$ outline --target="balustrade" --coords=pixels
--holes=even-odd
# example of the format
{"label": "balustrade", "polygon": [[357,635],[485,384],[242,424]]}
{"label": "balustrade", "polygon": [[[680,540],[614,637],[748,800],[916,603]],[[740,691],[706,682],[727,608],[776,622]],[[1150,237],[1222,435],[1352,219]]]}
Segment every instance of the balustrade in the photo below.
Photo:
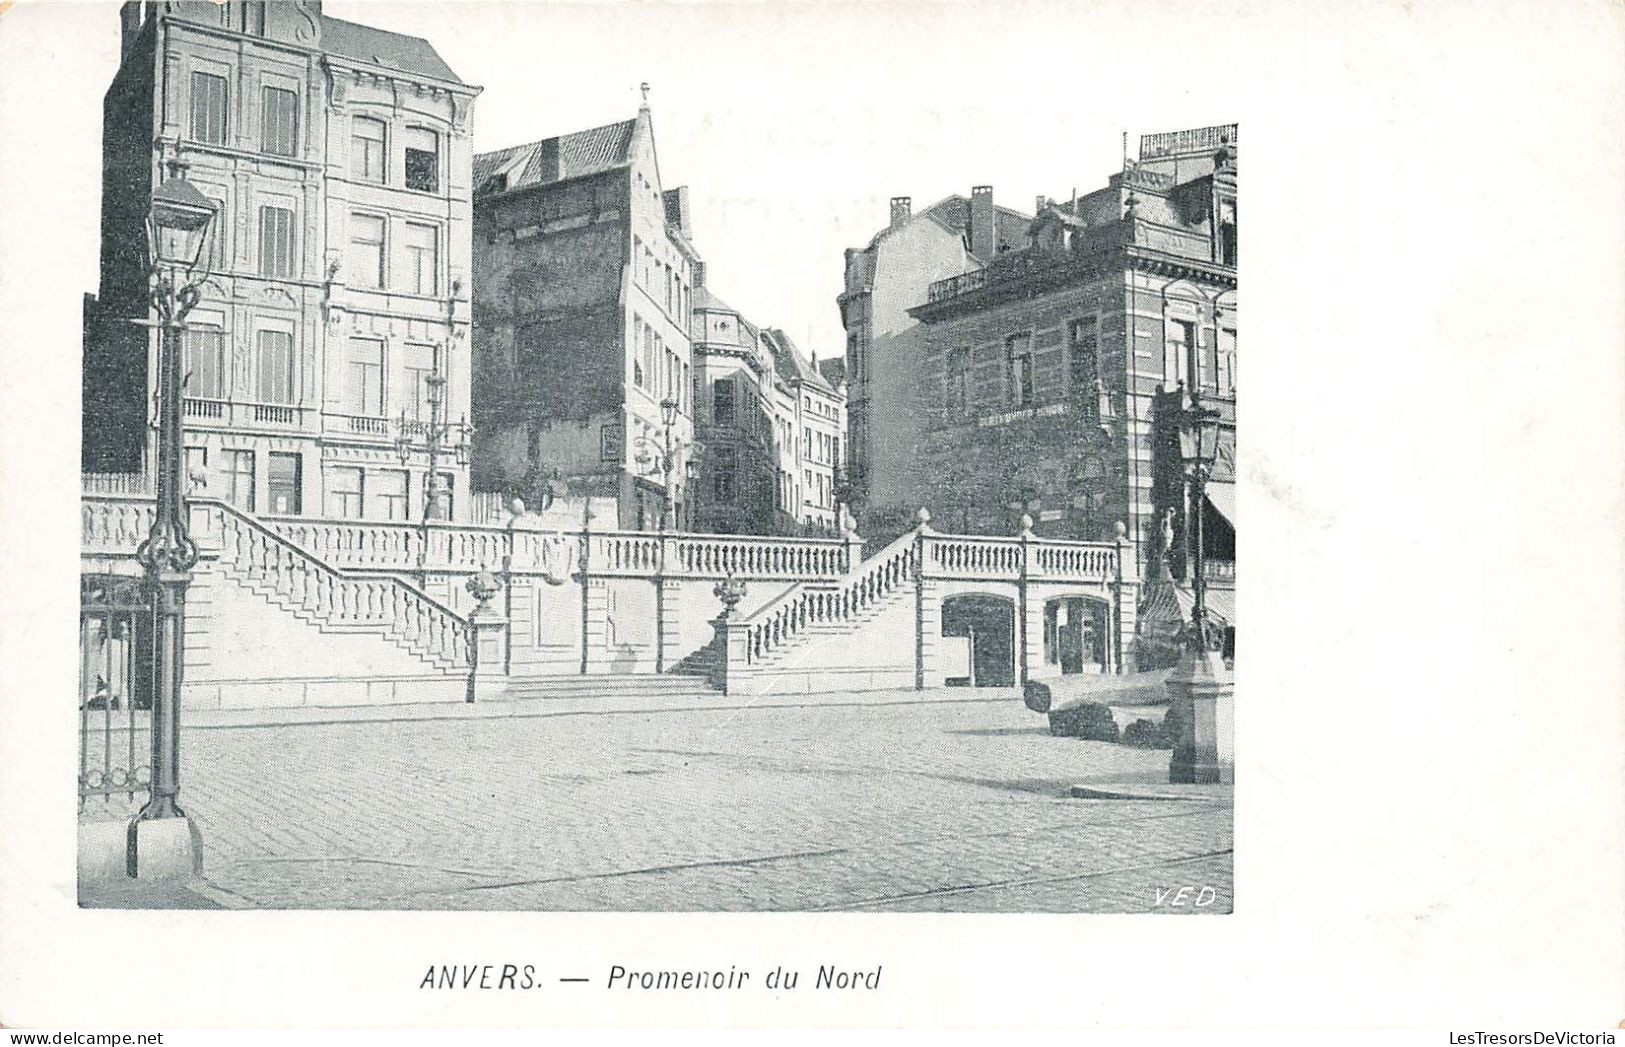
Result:
{"label": "balustrade", "polygon": [[911,532],[901,536],[846,579],[833,586],[815,583],[795,586],[744,620],[744,656],[747,663],[759,662],[775,649],[811,625],[849,621],[888,596],[913,576],[916,563],[916,534]]}
{"label": "balustrade", "polygon": [[[393,529],[312,521],[274,521],[275,529],[216,501],[193,501],[191,511],[193,537],[216,551],[224,563],[276,601],[326,622],[371,628],[402,639],[408,646],[452,668],[467,667],[468,624],[451,610],[391,574],[338,569],[328,555],[372,563],[381,558],[380,549],[411,532],[404,528]],[[146,500],[87,497],[81,504],[82,544],[87,551],[130,556],[150,528],[154,506]]]}
{"label": "balustrade", "polygon": [[927,555],[926,564],[929,573],[961,577],[1013,580],[1020,575],[1022,568],[1022,551],[1020,541],[1015,539],[931,535],[926,539]]}

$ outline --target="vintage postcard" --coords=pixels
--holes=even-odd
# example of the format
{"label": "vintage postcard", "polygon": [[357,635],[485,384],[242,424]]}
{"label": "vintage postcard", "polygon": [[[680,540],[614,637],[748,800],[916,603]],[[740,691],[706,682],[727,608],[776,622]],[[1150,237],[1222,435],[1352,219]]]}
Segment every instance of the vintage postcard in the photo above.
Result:
{"label": "vintage postcard", "polygon": [[[1600,387],[1621,361],[1513,355],[1518,334],[1461,322],[1491,308],[1515,329],[1554,309],[1481,255],[1453,270],[1457,229],[1497,221],[1501,171],[1549,172],[1545,146],[1583,133],[1589,164],[1523,191],[1560,211],[1602,209],[1564,235],[1622,228],[1618,108],[1606,133],[1542,99],[1620,100],[1620,11],[1571,3],[1519,51],[1521,12],[1492,27],[1447,4],[1302,12],[1282,5],[587,4],[185,1],[0,6],[9,141],[52,153],[50,178],[10,162],[6,208],[5,293],[51,300],[8,338],[7,403],[39,411],[40,463],[8,473],[7,538],[24,541],[28,478],[49,462],[51,505],[50,642],[16,642],[45,623],[14,597],[6,620],[28,709],[7,740],[43,732],[26,774],[72,796],[6,831],[54,938],[0,954],[0,1024],[369,1024],[1303,1024],[1182,992],[1194,964],[1241,984],[1249,961],[1296,980],[1435,946],[1433,922],[1458,938],[1519,932],[1505,899],[1536,896],[1556,927],[1594,906],[1593,974],[1533,994],[1562,1029],[1624,1020],[1621,896],[1621,807],[1618,593],[1564,608],[1599,645],[1591,711],[1559,712],[1529,684],[1541,626],[1495,617],[1486,598],[1533,608],[1577,504],[1618,566],[1619,472],[1590,492],[1526,443],[1579,416],[1550,366]],[[240,978],[247,950],[276,956],[275,995],[320,984],[304,1014],[230,995],[137,1001],[123,988],[74,1007],[21,971],[116,943],[160,949],[200,987]],[[1581,832],[1574,895],[1554,900],[1522,869],[1479,881],[1496,810],[1534,846]],[[1547,275],[1600,284],[1596,323],[1621,338],[1618,235]],[[1489,461],[1565,479],[1562,512],[1540,516],[1478,472]],[[1500,967],[1444,993],[1485,1030],[1532,1012],[1494,1002]],[[1482,767],[1488,791],[1441,819],[1436,784],[1464,762]],[[1465,65],[1461,90],[1504,91],[1511,120],[1494,121],[1453,95],[1440,56]],[[1420,554],[1399,538],[1446,531],[1416,499],[1450,493],[1452,544]],[[1297,943],[1298,970],[1237,946],[1254,934]],[[1430,1024],[1445,1014],[1407,996],[1378,1024]],[[1030,1015],[996,1003],[1025,982],[1044,999]],[[1085,1015],[1063,1006],[1073,983],[1108,996]],[[1308,941],[1319,903],[1346,945]],[[31,393],[22,357],[47,363],[50,395]],[[1618,448],[1618,405],[1588,444]],[[1524,389],[1520,430],[1491,408]],[[1578,774],[1613,791],[1582,810]],[[1525,260],[1551,247],[1514,225]],[[1534,778],[1505,798],[1511,761]]]}

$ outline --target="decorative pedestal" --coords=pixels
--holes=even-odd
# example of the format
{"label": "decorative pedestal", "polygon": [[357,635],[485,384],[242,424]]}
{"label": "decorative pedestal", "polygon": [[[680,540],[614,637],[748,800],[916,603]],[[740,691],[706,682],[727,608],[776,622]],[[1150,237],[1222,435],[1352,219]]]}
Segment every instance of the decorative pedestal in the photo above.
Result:
{"label": "decorative pedestal", "polygon": [[1180,736],[1174,748],[1169,767],[1169,781],[1173,783],[1233,783],[1233,677],[1219,652],[1209,650],[1199,653],[1188,649],[1166,683],[1173,707],[1178,713]]}
{"label": "decorative pedestal", "polygon": [[507,632],[507,617],[493,610],[477,608],[469,614],[470,642],[470,669],[467,702],[490,700],[500,697],[506,687],[507,679],[505,672]]}

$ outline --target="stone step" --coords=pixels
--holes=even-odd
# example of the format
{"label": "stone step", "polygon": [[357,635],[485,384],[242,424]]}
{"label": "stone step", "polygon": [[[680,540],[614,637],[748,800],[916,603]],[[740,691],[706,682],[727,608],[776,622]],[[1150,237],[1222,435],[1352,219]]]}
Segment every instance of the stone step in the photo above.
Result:
{"label": "stone step", "polygon": [[503,697],[514,699],[557,699],[605,696],[708,696],[718,693],[703,677],[684,675],[659,675],[649,674],[627,675],[596,674],[583,676],[510,677]]}

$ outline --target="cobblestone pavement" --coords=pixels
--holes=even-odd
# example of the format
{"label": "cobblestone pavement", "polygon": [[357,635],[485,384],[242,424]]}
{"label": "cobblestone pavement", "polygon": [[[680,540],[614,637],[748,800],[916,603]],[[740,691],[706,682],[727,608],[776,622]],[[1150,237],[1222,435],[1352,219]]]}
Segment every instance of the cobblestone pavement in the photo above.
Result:
{"label": "cobblestone pavement", "polygon": [[[1231,808],[1225,791],[1204,800],[1080,800],[1066,795],[1074,781],[1156,780],[1169,754],[1048,736],[1042,718],[1003,698],[996,701],[523,718],[301,725],[190,731],[183,750],[183,798],[205,839],[205,879],[221,897],[255,907],[447,909],[1225,912],[1231,909]],[[1170,904],[1181,886],[1212,887],[1206,907]]]}

